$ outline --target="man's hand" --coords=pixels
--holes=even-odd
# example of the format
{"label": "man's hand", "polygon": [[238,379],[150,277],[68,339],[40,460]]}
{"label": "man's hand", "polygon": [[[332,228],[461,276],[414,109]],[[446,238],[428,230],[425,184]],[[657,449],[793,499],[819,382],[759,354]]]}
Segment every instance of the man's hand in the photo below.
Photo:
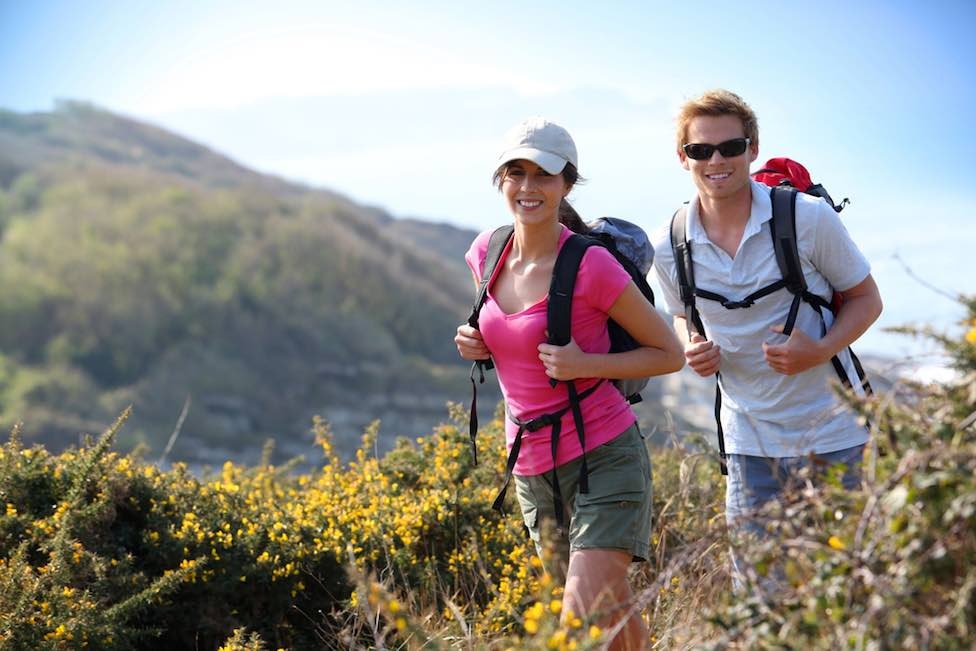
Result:
{"label": "man's hand", "polygon": [[490,352],[484,342],[480,331],[465,323],[457,327],[457,333],[454,339],[459,353],[462,358],[468,360],[482,360],[490,358]]}
{"label": "man's hand", "polygon": [[[779,344],[762,343],[762,347],[766,361],[770,368],[779,373],[786,375],[794,375],[808,370],[829,360],[829,355],[826,356],[819,341],[812,339],[798,328],[794,328],[786,342]],[[783,325],[775,325],[770,327],[770,331],[783,334]]]}
{"label": "man's hand", "polygon": [[686,342],[684,353],[688,366],[702,377],[708,377],[718,372],[720,365],[720,347],[696,333],[691,336],[690,341]]}

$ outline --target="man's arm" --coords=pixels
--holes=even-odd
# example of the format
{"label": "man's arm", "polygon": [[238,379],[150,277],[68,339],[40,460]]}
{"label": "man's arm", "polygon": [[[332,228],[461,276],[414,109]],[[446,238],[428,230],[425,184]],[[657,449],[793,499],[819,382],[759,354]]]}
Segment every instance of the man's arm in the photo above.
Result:
{"label": "man's arm", "polygon": [[[762,344],[767,363],[774,371],[787,375],[800,373],[828,361],[862,335],[881,313],[883,306],[879,290],[870,273],[865,279],[853,287],[841,293],[844,300],[832,326],[823,339],[814,340],[795,327],[788,340],[782,344]],[[782,333],[783,325],[777,325],[770,328],[772,332]]]}

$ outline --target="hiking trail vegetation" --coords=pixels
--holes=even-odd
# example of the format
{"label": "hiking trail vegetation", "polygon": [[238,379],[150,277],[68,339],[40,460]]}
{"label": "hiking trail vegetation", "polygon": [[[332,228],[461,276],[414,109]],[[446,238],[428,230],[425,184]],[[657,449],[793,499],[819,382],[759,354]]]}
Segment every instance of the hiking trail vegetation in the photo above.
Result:
{"label": "hiking trail vegetation", "polygon": [[[254,467],[227,462],[220,470],[198,478],[179,463],[166,472],[134,454],[118,454],[111,447],[128,413],[98,439],[57,454],[26,444],[17,428],[0,451],[0,648],[441,649],[597,649],[608,634],[583,617],[563,616],[559,590],[545,574],[515,515],[500,518],[489,508],[503,470],[502,422],[497,418],[484,428],[480,465],[472,468],[463,407],[453,408],[452,421],[417,439],[402,439],[384,456],[374,454],[377,427],[367,428],[355,458],[345,464],[336,455],[327,423],[316,419],[314,427],[322,455],[312,473],[270,463],[270,449]],[[833,479],[820,490],[802,486],[782,504],[769,506],[777,537],[743,548],[754,569],[747,595],[732,595],[727,567],[728,542],[723,513],[723,485],[714,453],[706,446],[659,447],[653,450],[656,521],[651,562],[634,568],[638,610],[651,627],[654,648],[968,649],[976,626],[976,298],[968,296],[962,334],[915,333],[941,341],[957,373],[954,381],[938,384],[901,384],[884,394],[849,403],[872,427],[863,490],[845,493]]]}

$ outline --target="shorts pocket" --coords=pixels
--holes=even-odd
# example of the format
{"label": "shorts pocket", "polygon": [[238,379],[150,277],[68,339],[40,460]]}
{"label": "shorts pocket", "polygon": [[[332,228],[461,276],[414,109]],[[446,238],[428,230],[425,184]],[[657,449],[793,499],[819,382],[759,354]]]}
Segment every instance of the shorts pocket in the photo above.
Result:
{"label": "shorts pocket", "polygon": [[533,537],[537,537],[538,525],[538,507],[534,493],[528,483],[532,480],[515,477],[515,489],[517,500],[519,504],[525,526],[528,528]]}
{"label": "shorts pocket", "polygon": [[640,506],[650,485],[649,467],[647,463],[647,452],[642,440],[635,431],[628,431],[587,454],[589,492],[577,494],[577,507],[584,508],[591,505],[615,505],[619,508],[635,508]]}

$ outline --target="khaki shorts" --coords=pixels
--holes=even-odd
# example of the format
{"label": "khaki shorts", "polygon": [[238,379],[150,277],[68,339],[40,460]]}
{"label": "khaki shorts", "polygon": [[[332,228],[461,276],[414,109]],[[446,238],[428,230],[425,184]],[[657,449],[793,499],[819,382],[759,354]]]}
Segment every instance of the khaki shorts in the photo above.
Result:
{"label": "khaki shorts", "polygon": [[[515,476],[516,492],[526,526],[541,556],[545,546],[551,546],[565,562],[571,552],[582,549],[618,549],[630,552],[636,561],[649,558],[649,544],[652,522],[652,487],[651,462],[644,440],[636,423],[620,435],[586,454],[588,469],[589,493],[578,493],[579,473],[582,457],[558,467],[557,474],[563,497],[568,531],[558,531],[555,527],[551,472],[533,476]],[[543,532],[551,532],[552,539],[542,541]]]}

